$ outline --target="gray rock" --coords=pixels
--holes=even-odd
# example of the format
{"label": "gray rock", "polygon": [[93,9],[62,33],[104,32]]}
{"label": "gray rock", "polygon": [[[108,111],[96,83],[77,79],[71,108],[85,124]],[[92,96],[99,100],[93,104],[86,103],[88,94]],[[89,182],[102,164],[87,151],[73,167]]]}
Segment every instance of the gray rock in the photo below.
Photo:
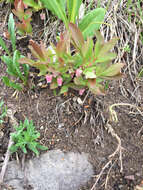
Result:
{"label": "gray rock", "polygon": [[15,190],[25,190],[24,186],[30,187],[26,189],[35,190],[78,190],[80,186],[85,184],[91,177],[93,175],[93,171],[92,166],[88,161],[87,159],[87,155],[83,153],[82,154],[70,152],[71,153],[63,153],[62,151],[58,150],[53,150],[55,151],[50,151],[44,154],[37,158],[36,158],[30,160],[25,163],[25,169],[26,170],[22,171],[20,166],[14,161],[9,163],[7,171],[5,177],[5,183],[12,186]]}

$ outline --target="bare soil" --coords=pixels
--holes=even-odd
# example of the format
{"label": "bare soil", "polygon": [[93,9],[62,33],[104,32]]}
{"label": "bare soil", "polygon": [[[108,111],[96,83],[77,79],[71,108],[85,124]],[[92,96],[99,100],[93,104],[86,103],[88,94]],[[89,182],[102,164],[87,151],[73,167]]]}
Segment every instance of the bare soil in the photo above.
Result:
{"label": "bare soil", "polygon": [[[0,99],[3,99],[8,108],[16,110],[14,117],[19,121],[23,121],[26,117],[34,122],[36,129],[40,132],[41,136],[39,140],[41,143],[47,146],[49,150],[56,149],[60,149],[66,152],[71,151],[88,153],[90,161],[94,167],[95,174],[89,183],[80,190],[91,190],[100,174],[102,174],[94,189],[99,190],[107,189],[110,190],[134,190],[135,186],[141,183],[143,174],[143,153],[142,149],[143,143],[143,116],[135,109],[130,106],[119,106],[114,108],[117,114],[118,119],[117,123],[110,121],[109,106],[116,103],[126,103],[139,106],[138,107],[142,112],[143,106],[143,87],[141,79],[134,79],[134,81],[138,86],[137,91],[133,94],[135,88],[127,71],[125,78],[119,81],[115,81],[110,83],[106,96],[94,96],[90,93],[86,96],[88,92],[84,92],[83,96],[79,96],[78,92],[72,90],[65,96],[54,96],[53,93],[45,83],[46,82],[42,82],[42,86],[39,86],[41,83],[32,70],[29,79],[29,84],[36,86],[32,89],[26,89],[22,92],[19,92],[18,95],[13,97],[14,90],[6,87],[3,83],[1,77],[6,75],[6,67],[4,63],[0,61]],[[9,133],[13,130],[7,118],[4,124],[0,129],[3,133],[0,139],[0,162],[3,162],[9,139]],[[29,43],[27,39],[18,40],[17,46],[25,53],[28,51],[26,45]],[[121,141],[121,146],[122,158],[119,151],[118,153],[112,157],[109,156],[116,150],[119,143],[116,137],[118,136]],[[2,7],[0,11],[1,16],[0,23],[2,26],[7,12]],[[108,131],[110,125],[117,136],[115,136]],[[25,159],[30,158],[34,156],[30,151]],[[0,34],[2,37],[6,24],[5,23],[5,27],[0,29]],[[12,155],[10,159],[15,159],[16,155]],[[19,158],[22,159],[22,153],[19,153]],[[80,104],[80,100],[85,100],[83,104]],[[106,168],[105,165],[111,161],[111,162]],[[124,169],[121,171],[121,166]],[[10,45],[9,41],[6,42]]]}

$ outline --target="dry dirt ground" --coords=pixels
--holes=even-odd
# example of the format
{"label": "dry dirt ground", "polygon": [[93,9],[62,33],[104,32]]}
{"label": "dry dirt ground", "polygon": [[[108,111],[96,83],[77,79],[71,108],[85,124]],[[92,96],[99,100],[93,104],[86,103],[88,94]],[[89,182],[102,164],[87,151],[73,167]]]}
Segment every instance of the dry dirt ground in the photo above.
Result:
{"label": "dry dirt ground", "polygon": [[[67,96],[54,96],[52,91],[46,85],[38,86],[41,80],[32,73],[28,83],[32,83],[35,87],[19,93],[17,97],[13,97],[14,90],[6,87],[3,83],[1,77],[5,75],[6,67],[4,63],[0,61],[0,99],[3,99],[7,107],[15,110],[14,116],[17,120],[17,122],[22,121],[27,117],[29,120],[33,120],[37,130],[41,133],[40,142],[45,145],[48,146],[49,150],[56,149],[60,149],[66,152],[71,151],[88,153],[90,161],[94,167],[95,174],[91,180],[82,190],[102,190],[106,189],[111,190],[134,190],[136,185],[141,183],[143,176],[143,153],[142,149],[143,143],[143,84],[142,78],[138,78],[137,75],[143,64],[143,47],[139,38],[138,31],[134,22],[130,25],[127,21],[124,13],[124,4],[117,7],[112,3],[105,21],[110,24],[102,26],[101,30],[107,40],[113,36],[119,36],[119,41],[118,45],[115,49],[119,55],[115,61],[121,61],[126,64],[123,70],[125,74],[125,78],[119,81],[110,82],[109,87],[105,96],[94,96],[90,93],[86,92],[80,97],[76,91],[70,91]],[[56,33],[52,27],[48,30],[48,26],[54,26],[50,23],[45,26],[38,16],[34,15],[33,30],[38,31],[32,38],[40,41],[40,34],[47,29],[47,36],[54,39]],[[2,164],[9,140],[9,135],[12,129],[8,119],[0,130],[3,131],[3,135],[0,139],[0,161]],[[0,9],[0,26],[1,24],[0,34],[3,38],[3,31],[7,28],[6,15],[8,14],[6,5]],[[17,41],[17,46],[26,56],[29,37]],[[120,104],[112,108],[117,112],[118,122],[111,121],[111,116],[109,111],[109,107],[114,104]],[[123,49],[126,44],[130,44],[131,51],[126,53]],[[29,153],[26,159],[33,157],[33,153]],[[17,155],[13,154],[10,159],[15,159]],[[19,152],[19,160],[23,157]],[[49,40],[43,34],[45,40]],[[8,45],[11,43],[7,40]],[[31,73],[36,72],[31,70]],[[83,104],[80,103],[82,99]]]}

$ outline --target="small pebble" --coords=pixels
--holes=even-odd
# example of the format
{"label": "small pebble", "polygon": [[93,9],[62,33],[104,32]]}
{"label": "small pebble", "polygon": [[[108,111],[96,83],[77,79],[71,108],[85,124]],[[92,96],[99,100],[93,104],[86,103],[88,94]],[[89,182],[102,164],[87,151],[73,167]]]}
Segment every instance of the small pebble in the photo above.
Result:
{"label": "small pebble", "polygon": [[82,105],[83,104],[83,100],[82,102],[81,98],[78,97],[77,100],[78,104]]}

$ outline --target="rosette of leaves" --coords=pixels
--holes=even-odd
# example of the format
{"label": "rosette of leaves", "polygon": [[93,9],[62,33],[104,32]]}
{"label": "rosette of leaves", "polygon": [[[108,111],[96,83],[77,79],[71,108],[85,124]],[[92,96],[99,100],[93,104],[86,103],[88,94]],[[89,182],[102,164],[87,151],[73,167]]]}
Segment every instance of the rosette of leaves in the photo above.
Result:
{"label": "rosette of leaves", "polygon": [[24,123],[20,122],[19,126],[15,126],[15,130],[17,131],[11,134],[12,138],[12,139],[14,143],[10,148],[10,150],[12,153],[17,152],[20,148],[26,155],[27,153],[27,149],[33,151],[38,157],[39,153],[38,149],[45,150],[49,149],[48,148],[40,144],[37,140],[40,136],[40,133],[36,131],[35,127],[32,120],[30,121],[27,119],[25,119]]}
{"label": "rosette of leaves", "polygon": [[123,77],[123,75],[121,72],[121,68],[123,68],[124,64],[122,63],[118,63],[112,64],[112,60],[116,59],[116,55],[113,51],[112,53],[111,51],[117,42],[118,38],[114,38],[107,42],[104,42],[104,40],[102,36],[99,31],[95,31],[96,39],[97,39],[95,45],[91,38],[87,38],[86,42],[81,32],[78,27],[74,24],[70,23],[69,28],[72,40],[72,43],[76,49],[77,53],[80,57],[81,61],[82,60],[80,65],[78,66],[80,67],[82,71],[82,75],[79,77],[75,77],[74,80],[75,84],[80,85],[85,83],[85,86],[89,86],[87,87],[95,94],[105,94],[104,86],[102,84],[103,81],[108,80],[112,80],[119,79]]}
{"label": "rosette of leaves", "polygon": [[35,42],[31,40],[29,48],[30,48],[33,55],[36,59],[34,60],[27,58],[23,58],[18,61],[21,63],[25,63],[35,67],[39,69],[40,71],[39,75],[44,75],[48,74],[53,77],[50,86],[52,90],[58,87],[57,78],[62,76],[63,81],[61,89],[61,93],[68,91],[68,88],[82,89],[87,87],[95,94],[105,94],[105,89],[102,83],[106,80],[112,80],[121,78],[123,75],[121,72],[121,68],[125,65],[122,63],[118,63],[112,64],[112,60],[116,58],[116,54],[111,51],[115,45],[118,39],[116,38],[111,39],[109,42],[105,42],[102,36],[98,30],[95,34],[97,39],[95,45],[91,38],[87,38],[87,40],[84,40],[84,36],[78,27],[75,24],[71,23],[69,25],[69,30],[65,31],[64,33],[60,35],[60,39],[56,46],[52,45],[53,49],[52,52],[50,48],[46,49],[42,43],[40,45]]}
{"label": "rosette of leaves", "polygon": [[19,34],[24,35],[33,33],[32,32],[32,28],[31,23],[30,23],[32,19],[31,18],[32,14],[32,10],[30,9],[26,9],[25,11],[25,6],[22,0],[15,0],[14,3],[14,5],[15,9],[12,9],[12,11],[17,18],[18,18],[20,22],[15,24],[17,25],[16,26],[18,30]]}

